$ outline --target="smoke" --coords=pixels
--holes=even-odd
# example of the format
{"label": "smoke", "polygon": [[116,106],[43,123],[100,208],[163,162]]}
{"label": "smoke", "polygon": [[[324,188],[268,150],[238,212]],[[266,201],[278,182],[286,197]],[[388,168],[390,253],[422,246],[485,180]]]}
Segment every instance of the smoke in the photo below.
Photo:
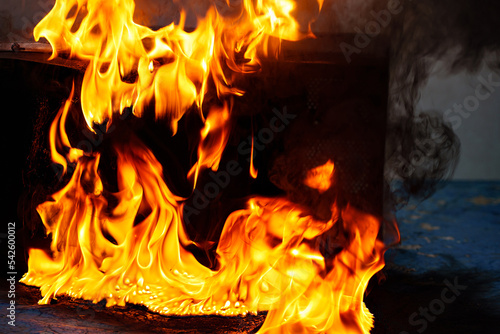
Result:
{"label": "smoke", "polygon": [[500,11],[500,2],[491,0],[477,2],[469,0],[444,0],[438,1],[424,0],[416,1],[408,0],[401,2],[402,12],[394,16],[387,32],[390,43],[390,83],[388,125],[388,135],[386,149],[386,181],[390,184],[393,204],[404,204],[411,198],[426,199],[447,179],[452,175],[459,158],[460,142],[448,123],[443,118],[443,110],[420,110],[416,108],[420,93],[439,63],[441,73],[453,74],[463,72],[473,73],[478,71],[486,64],[493,71],[499,71],[500,29],[500,21],[497,16]]}
{"label": "smoke", "polygon": [[[452,176],[460,157],[460,142],[444,115],[444,110],[423,110],[417,107],[423,90],[433,72],[438,70],[441,75],[452,75],[465,72],[472,74],[487,66],[494,72],[499,72],[500,28],[500,2],[492,0],[478,2],[470,0],[372,0],[368,1],[356,0],[326,0],[321,14],[312,27],[317,36],[324,34],[352,34],[349,46],[339,46],[349,64],[357,56],[370,56],[373,51],[389,47],[389,85],[387,131],[384,172],[387,196],[385,200],[386,207],[391,210],[405,204],[411,199],[422,200],[429,197]],[[278,164],[271,173],[273,178],[282,177],[276,182],[284,190],[285,174]],[[296,194],[317,202],[301,190],[295,190]],[[295,165],[289,161],[286,166]]]}

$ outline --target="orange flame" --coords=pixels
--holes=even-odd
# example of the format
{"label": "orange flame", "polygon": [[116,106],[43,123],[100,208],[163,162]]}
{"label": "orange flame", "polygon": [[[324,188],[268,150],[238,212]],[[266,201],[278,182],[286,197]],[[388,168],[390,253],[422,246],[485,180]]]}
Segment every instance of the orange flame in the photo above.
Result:
{"label": "orange flame", "polygon": [[[216,252],[218,263],[218,270],[211,270],[199,263],[187,247],[193,245],[184,228],[182,212],[184,199],[172,193],[163,179],[163,168],[151,152],[136,136],[112,145],[117,161],[116,175],[117,189],[113,189],[101,179],[101,153],[86,153],[72,146],[65,130],[66,119],[71,107],[73,92],[52,123],[50,134],[52,159],[66,171],[68,161],[77,165],[68,183],[37,209],[48,234],[52,237],[50,254],[38,249],[29,249],[29,271],[22,277],[22,282],[40,287],[43,297],[42,304],[61,294],[98,301],[105,299],[108,305],[142,304],[157,313],[183,315],[194,314],[243,315],[265,310],[270,311],[260,332],[368,333],[373,324],[372,317],[364,305],[363,298],[369,279],[383,267],[384,243],[378,239],[381,221],[350,206],[340,209],[332,202],[332,218],[327,222],[319,221],[285,198],[255,197],[249,200],[245,209],[233,212],[226,220]],[[198,109],[204,122],[198,148],[198,160],[187,174],[195,186],[201,168],[217,170],[230,133],[233,97],[245,93],[234,85],[236,75],[259,71],[259,57],[275,54],[271,40],[295,40],[312,36],[309,25],[304,33],[294,17],[295,2],[291,0],[242,0],[238,15],[223,16],[213,4],[192,33],[184,31],[184,12],[178,24],[171,24],[156,31],[133,22],[134,0],[57,0],[53,9],[34,29],[35,38],[45,37],[53,47],[53,58],[60,52],[70,52],[70,56],[90,61],[81,86],[81,105],[87,126],[91,131],[96,123],[110,125],[114,115],[131,106],[136,117],[153,109],[157,119],[166,118],[175,134],[178,120],[191,108]],[[334,170],[333,162],[308,171],[304,183],[322,193],[331,188]],[[202,107],[209,80],[213,81],[220,104],[209,107],[205,117]],[[334,244],[338,249],[333,256],[324,256],[325,249],[331,246],[330,234],[336,230]],[[250,169],[253,178],[257,177],[252,154]],[[316,6],[321,10],[322,0]]]}
{"label": "orange flame", "polygon": [[312,169],[308,171],[305,179],[304,184],[311,188],[316,189],[321,193],[323,193],[329,189],[332,185],[332,179],[334,171],[334,163],[328,160],[325,164]]}
{"label": "orange flame", "polygon": [[214,171],[218,170],[221,157],[227,142],[229,133],[228,129],[229,117],[229,107],[225,104],[222,108],[216,107],[211,108],[203,128],[200,133],[201,139],[198,149],[198,160],[188,173],[188,177],[191,178],[194,176],[194,187],[196,187],[196,181],[201,167],[210,168]]}
{"label": "orange flame", "polygon": [[249,168],[250,176],[254,179],[256,179],[258,175],[258,171],[255,167],[254,164],[254,145],[255,139],[253,125],[253,118],[252,120],[252,128],[251,147],[250,165]]}

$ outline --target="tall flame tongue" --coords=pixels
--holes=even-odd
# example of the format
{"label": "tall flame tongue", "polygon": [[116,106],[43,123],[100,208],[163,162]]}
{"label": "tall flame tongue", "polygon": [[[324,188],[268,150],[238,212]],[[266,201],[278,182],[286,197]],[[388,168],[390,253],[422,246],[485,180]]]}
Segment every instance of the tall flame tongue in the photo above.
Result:
{"label": "tall flame tongue", "polygon": [[[319,221],[285,198],[254,197],[248,201],[246,209],[233,212],[226,220],[216,252],[218,263],[217,271],[201,265],[187,248],[194,245],[184,229],[182,213],[184,198],[174,195],[164,182],[162,167],[150,150],[133,135],[112,145],[117,162],[116,173],[117,186],[113,189],[101,179],[101,152],[87,154],[72,146],[65,130],[66,119],[71,107],[73,92],[52,123],[50,134],[52,159],[66,170],[68,162],[77,165],[68,183],[37,209],[47,231],[52,237],[50,254],[38,249],[30,249],[28,270],[21,282],[41,287],[44,303],[61,294],[98,301],[105,299],[108,305],[142,304],[157,313],[182,315],[196,314],[243,315],[265,310],[269,311],[261,332],[303,332],[368,333],[372,326],[372,317],[364,305],[363,298],[369,279],[383,267],[384,243],[378,239],[381,221],[348,205],[342,208],[332,202],[330,221]],[[81,106],[88,127],[113,120],[113,114],[132,106],[135,115],[140,116],[153,105],[157,118],[166,118],[175,133],[178,119],[194,104],[201,108],[208,81],[212,79],[220,103],[199,114],[205,123],[201,131],[198,158],[187,176],[195,186],[200,169],[217,169],[228,138],[233,96],[245,93],[232,85],[235,76],[258,70],[258,55],[267,55],[270,37],[297,40],[311,35],[310,30],[302,33],[292,15],[296,4],[290,0],[242,1],[237,15],[223,16],[212,6],[191,34],[183,30],[183,20],[155,31],[133,22],[134,4],[133,0],[57,0],[54,8],[35,28],[35,38],[46,37],[53,47],[55,57],[59,51],[69,51],[72,56],[90,61],[82,83]],[[307,172],[304,184],[322,194],[332,187],[334,164],[329,161]],[[258,173],[251,165],[252,178]]]}

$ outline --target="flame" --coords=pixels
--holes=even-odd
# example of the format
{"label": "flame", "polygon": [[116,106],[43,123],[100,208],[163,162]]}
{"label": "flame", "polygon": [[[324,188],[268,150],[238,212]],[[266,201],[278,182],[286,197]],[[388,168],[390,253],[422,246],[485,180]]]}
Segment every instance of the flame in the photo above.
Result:
{"label": "flame", "polygon": [[[135,5],[134,0],[57,0],[53,8],[34,29],[34,36],[37,41],[42,37],[46,38],[53,47],[52,59],[62,52],[70,52],[71,56],[89,61],[82,85],[81,99],[83,112],[88,126],[91,130],[94,123],[101,123],[112,118],[114,111],[119,113],[126,107],[133,107],[136,115],[142,115],[150,104],[154,104],[155,116],[168,118],[175,133],[176,123],[188,108],[195,104],[200,107],[207,89],[207,80],[212,76],[219,96],[243,95],[243,91],[232,86],[234,74],[256,72],[259,67],[258,53],[266,55],[270,38],[296,40],[313,35],[310,30],[301,33],[298,23],[291,14],[296,5],[290,0],[242,1],[239,15],[235,17],[224,17],[212,6],[198,24],[195,30],[189,33],[184,30],[185,13],[181,12],[180,23],[171,24],[155,31],[147,27],[137,24],[133,20]],[[229,8],[236,6],[228,3]]]}
{"label": "flame", "polygon": [[251,145],[251,149],[250,164],[249,168],[250,176],[254,179],[256,179],[258,175],[258,171],[255,167],[254,162],[254,145],[255,137],[254,139],[253,118],[252,121],[252,128]]}
{"label": "flame", "polygon": [[200,133],[201,140],[198,149],[198,160],[191,169],[188,174],[189,179],[194,177],[194,188],[201,168],[210,168],[214,171],[218,170],[221,157],[227,142],[229,133],[228,129],[229,125],[229,107],[225,104],[222,108],[216,107],[211,108],[203,128]]}
{"label": "flame", "polygon": [[[342,207],[333,202],[329,221],[320,221],[286,198],[252,197],[245,208],[231,213],[225,223],[216,251],[217,269],[211,270],[200,263],[187,248],[197,245],[187,235],[182,214],[185,199],[172,193],[163,179],[162,166],[148,147],[133,135],[111,145],[116,162],[116,186],[102,179],[101,152],[86,153],[72,145],[64,127],[72,106],[74,90],[55,118],[50,131],[50,147],[53,161],[67,170],[68,163],[74,164],[75,168],[66,185],[36,208],[51,239],[50,253],[34,248],[29,251],[28,270],[21,282],[40,287],[44,304],[61,294],[95,301],[106,300],[108,305],[142,304],[154,312],[169,315],[241,315],[269,311],[260,332],[369,333],[374,320],[362,301],[369,279],[383,267],[384,243],[379,240],[380,220],[349,205]],[[219,8],[212,4],[191,33],[185,31],[185,12],[178,21],[155,31],[133,21],[135,5],[133,0],[57,0],[53,9],[34,29],[35,39],[46,38],[53,47],[52,58],[63,52],[89,62],[81,85],[81,108],[87,126],[92,132],[96,123],[109,127],[115,115],[130,107],[138,117],[152,111],[158,120],[166,119],[175,135],[178,120],[189,110],[198,111],[204,123],[199,135],[198,158],[187,175],[195,187],[201,169],[217,170],[230,134],[234,97],[245,93],[235,85],[238,76],[258,72],[261,57],[275,56],[281,39],[296,40],[312,36],[310,26],[301,27],[293,16],[297,6],[293,0],[244,0],[239,4],[225,3],[228,9],[237,9],[237,15],[222,15]],[[308,171],[304,183],[322,193],[332,187],[334,164],[330,160],[324,165]],[[218,103],[204,105],[204,97],[210,85],[215,87]],[[250,174],[255,179],[258,173],[253,164],[253,138]],[[334,255],[325,256],[330,250],[334,246]],[[316,6],[321,10],[322,0]]]}
{"label": "flame", "polygon": [[323,193],[329,189],[332,185],[332,179],[334,172],[334,164],[330,159],[323,165],[319,166],[307,171],[306,177],[304,181],[304,184],[313,189],[317,189],[319,193]]}
{"label": "flame", "polygon": [[[29,270],[22,280],[26,284],[41,286],[42,304],[61,294],[98,301],[105,299],[108,306],[130,303],[141,304],[160,314],[191,315],[200,314],[243,315],[269,309],[269,314],[261,329],[263,333],[279,329],[285,332],[296,332],[298,328],[308,332],[369,333],[373,319],[362,302],[368,280],[383,267],[384,243],[376,238],[380,229],[380,221],[349,206],[340,212],[333,206],[332,217],[328,222],[318,221],[284,198],[255,197],[250,200],[246,209],[233,212],[225,223],[217,250],[219,269],[212,271],[200,264],[186,248],[191,244],[182,224],[182,198],[171,193],[162,178],[162,167],[149,149],[136,138],[131,137],[130,142],[116,143],[118,191],[107,190],[99,175],[100,153],[85,157],[81,152],[75,172],[66,186],[37,208],[48,234],[52,234],[51,255],[35,248],[29,251]],[[338,241],[341,251],[332,259],[325,258],[319,250],[327,243],[326,234],[336,225],[344,233]],[[328,261],[332,261],[332,270],[326,271]],[[67,104],[61,114],[67,113]]]}

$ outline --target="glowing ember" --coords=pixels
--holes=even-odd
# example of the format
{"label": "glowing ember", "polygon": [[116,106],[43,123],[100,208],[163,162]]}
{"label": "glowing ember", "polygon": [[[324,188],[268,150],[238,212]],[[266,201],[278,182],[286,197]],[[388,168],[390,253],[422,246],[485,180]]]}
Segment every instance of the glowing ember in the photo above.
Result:
{"label": "glowing ember", "polygon": [[[99,152],[87,154],[72,145],[64,129],[71,106],[72,93],[52,124],[50,135],[52,159],[67,171],[68,162],[77,165],[68,183],[37,209],[48,234],[52,237],[50,254],[38,249],[30,249],[28,270],[21,282],[41,287],[43,304],[60,294],[97,301],[105,299],[108,305],[142,304],[160,314],[193,315],[201,314],[244,315],[264,310],[269,311],[261,331],[298,332],[367,333],[372,328],[373,318],[364,305],[363,298],[369,279],[383,267],[384,243],[377,238],[382,224],[378,219],[351,206],[340,207],[335,203],[331,204],[332,217],[327,221],[319,221],[285,198],[254,197],[248,200],[246,209],[233,212],[226,220],[216,251],[218,265],[215,271],[201,265],[187,248],[195,245],[184,229],[182,212],[185,199],[172,193],[163,179],[163,167],[144,143],[132,135],[111,145],[117,160],[116,172],[117,190],[102,180]],[[139,118],[153,105],[157,119],[167,119],[174,133],[179,119],[195,104],[204,122],[198,148],[198,159],[187,175],[194,188],[201,169],[217,170],[229,136],[233,96],[245,93],[233,85],[234,77],[259,70],[259,56],[271,55],[272,38],[294,40],[311,36],[310,30],[303,32],[292,15],[296,4],[290,0],[241,1],[238,16],[224,17],[212,6],[192,33],[184,32],[184,14],[179,22],[154,31],[133,22],[134,4],[133,0],[97,1],[58,0],[53,9],[36,27],[34,36],[47,38],[53,47],[55,57],[62,50],[70,51],[72,56],[90,61],[82,84],[81,105],[88,128],[105,122],[109,128],[114,113],[120,113],[129,106]],[[304,183],[322,193],[332,187],[334,164],[330,162],[308,171]],[[215,85],[219,104],[211,106],[207,112],[200,110],[209,81]],[[321,253],[335,228],[338,250],[335,256],[326,257]],[[258,177],[251,154],[250,171],[253,178]]]}

